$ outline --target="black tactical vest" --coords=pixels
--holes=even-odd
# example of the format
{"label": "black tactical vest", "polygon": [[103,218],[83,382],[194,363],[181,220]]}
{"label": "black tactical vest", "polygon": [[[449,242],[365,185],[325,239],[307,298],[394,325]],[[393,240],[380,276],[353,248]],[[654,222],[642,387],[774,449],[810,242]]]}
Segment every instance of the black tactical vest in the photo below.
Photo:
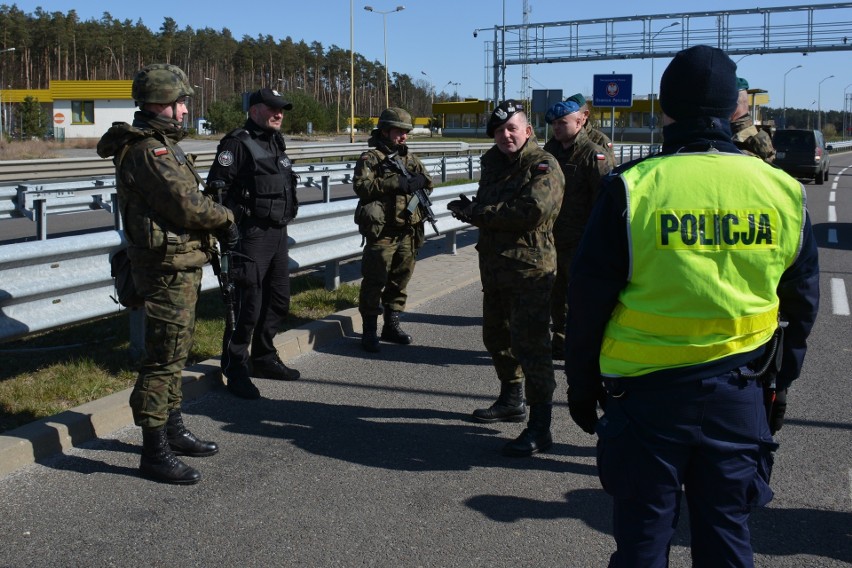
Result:
{"label": "black tactical vest", "polygon": [[[247,214],[258,219],[267,219],[281,225],[286,224],[296,216],[298,205],[295,191],[296,179],[292,169],[292,164],[285,152],[277,153],[271,152],[260,144],[243,127],[232,131],[229,135],[238,139],[246,149],[253,164],[247,175],[241,174],[236,181],[240,191],[235,197],[238,202],[245,207]],[[278,144],[274,139],[272,144]]]}

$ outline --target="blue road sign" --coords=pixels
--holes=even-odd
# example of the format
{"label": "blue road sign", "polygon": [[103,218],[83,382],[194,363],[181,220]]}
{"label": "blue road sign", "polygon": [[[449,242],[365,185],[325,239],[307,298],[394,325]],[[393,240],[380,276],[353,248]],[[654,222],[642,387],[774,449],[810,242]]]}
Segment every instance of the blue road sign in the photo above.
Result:
{"label": "blue road sign", "polygon": [[596,107],[630,107],[633,105],[632,96],[632,74],[616,74],[602,75],[594,74],[593,79],[594,88],[593,95],[593,105]]}

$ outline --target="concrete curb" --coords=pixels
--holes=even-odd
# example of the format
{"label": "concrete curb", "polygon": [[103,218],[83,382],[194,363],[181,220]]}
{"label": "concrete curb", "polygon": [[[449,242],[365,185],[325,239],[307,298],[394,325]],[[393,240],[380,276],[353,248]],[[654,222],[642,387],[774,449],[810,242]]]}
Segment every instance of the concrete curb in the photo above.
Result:
{"label": "concrete curb", "polygon": [[[0,476],[4,476],[28,465],[133,424],[129,402],[130,388],[52,416],[0,434]],[[351,308],[279,334],[275,342],[282,360],[287,361],[345,337],[355,337],[361,328],[361,317],[357,308]],[[426,271],[416,273],[409,288],[408,311],[424,303],[479,281],[478,269],[474,264],[474,270],[467,264],[476,253],[471,245],[465,253],[453,256],[445,255],[438,258],[450,260],[444,270],[428,272],[428,277],[420,278]],[[191,400],[205,394],[220,384],[219,358],[213,358],[187,368],[183,372],[183,400]],[[421,271],[428,261],[418,261],[418,266]],[[465,263],[463,271],[458,269],[458,263]]]}

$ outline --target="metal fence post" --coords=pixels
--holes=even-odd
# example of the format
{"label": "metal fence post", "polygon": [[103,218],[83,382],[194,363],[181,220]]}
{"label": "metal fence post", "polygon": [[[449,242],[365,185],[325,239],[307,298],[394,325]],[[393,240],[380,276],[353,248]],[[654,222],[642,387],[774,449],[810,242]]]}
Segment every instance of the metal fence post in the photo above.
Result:
{"label": "metal fence post", "polygon": [[467,156],[468,164],[468,179],[472,180],[473,178],[474,180],[474,171],[473,158],[472,154]]}
{"label": "metal fence post", "polygon": [[330,176],[329,174],[324,174],[326,175],[321,176],[321,184],[322,188],[323,200],[325,203],[329,203],[331,201],[330,186],[329,184]]}
{"label": "metal fence post", "polygon": [[449,254],[456,255],[457,253],[457,230],[452,230],[445,233],[446,242]]}
{"label": "metal fence post", "polygon": [[444,184],[447,180],[447,165],[446,156],[442,156],[441,159],[441,180]]}
{"label": "metal fence post", "polygon": [[114,226],[116,230],[123,230],[123,223],[118,204],[118,193],[112,193],[111,196],[112,209]]}
{"label": "metal fence post", "polygon": [[46,199],[42,198],[34,200],[34,214],[37,227],[37,232],[38,240],[47,240],[47,206]]}
{"label": "metal fence post", "polygon": [[329,291],[333,291],[338,289],[340,285],[340,270],[339,261],[333,261],[325,265],[325,289]]}

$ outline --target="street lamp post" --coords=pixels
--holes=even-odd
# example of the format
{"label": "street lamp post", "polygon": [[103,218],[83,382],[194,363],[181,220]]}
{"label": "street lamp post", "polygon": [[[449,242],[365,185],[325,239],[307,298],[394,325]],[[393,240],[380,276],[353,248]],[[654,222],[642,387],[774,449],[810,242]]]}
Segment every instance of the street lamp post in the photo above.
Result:
{"label": "street lamp post", "polygon": [[[4,124],[4,117],[3,112],[2,97],[3,79],[4,78],[0,77],[0,139],[2,139],[3,130]],[[8,52],[13,52],[17,48],[13,47],[1,50],[0,49],[0,54]]]}
{"label": "street lamp post", "polygon": [[446,85],[453,85],[454,87],[454,98],[458,103],[458,86],[462,83],[458,82],[449,81]]}
{"label": "street lamp post", "polygon": [[821,84],[825,81],[829,79],[834,77],[834,75],[831,75],[821,80],[818,84],[818,88],[817,111],[817,130],[821,130]]}
{"label": "street lamp post", "polygon": [[786,119],[786,107],[787,109],[786,100],[786,79],[788,74],[794,70],[802,67],[802,65],[798,65],[793,67],[786,71],[784,75],[783,86],[783,103],[782,116],[783,128],[785,129],[787,128]]}
{"label": "street lamp post", "polygon": [[847,135],[849,128],[848,112],[849,110],[849,98],[847,92],[852,85],[851,83],[844,88],[843,109],[844,114],[843,129],[842,137],[845,139]]}
{"label": "street lamp post", "polygon": [[666,29],[680,25],[680,22],[673,22],[659,30],[650,37],[649,50],[651,54],[651,76],[650,115],[650,145],[649,152],[653,150],[654,140],[654,135],[656,126],[655,122],[654,99],[654,92],[655,88],[654,81],[654,60],[653,43],[655,38]]}
{"label": "street lamp post", "polygon": [[430,85],[430,89],[431,99],[430,97],[431,104],[434,104],[434,84],[431,78],[425,71],[421,71],[422,75],[426,76],[429,81]]}
{"label": "street lamp post", "polygon": [[[215,103],[216,99],[216,93],[215,82],[216,82],[215,78],[204,77],[205,82],[206,81],[210,81],[212,82],[213,100]],[[206,108],[205,110],[204,108],[205,112],[206,114]]]}
{"label": "street lamp post", "polygon": [[196,116],[196,121],[204,118],[204,94],[203,81],[201,86],[196,84],[192,86],[196,89],[200,89],[201,93],[201,103],[199,109],[198,116]]}
{"label": "street lamp post", "polygon": [[387,14],[401,11],[405,9],[405,7],[401,5],[397,6],[394,10],[382,11],[376,10],[371,6],[368,5],[363,7],[367,11],[377,13],[382,15],[383,21],[384,49],[385,84],[386,90],[386,103],[385,108],[389,107],[389,81],[388,77],[389,73],[387,65],[387,43],[386,20]]}

